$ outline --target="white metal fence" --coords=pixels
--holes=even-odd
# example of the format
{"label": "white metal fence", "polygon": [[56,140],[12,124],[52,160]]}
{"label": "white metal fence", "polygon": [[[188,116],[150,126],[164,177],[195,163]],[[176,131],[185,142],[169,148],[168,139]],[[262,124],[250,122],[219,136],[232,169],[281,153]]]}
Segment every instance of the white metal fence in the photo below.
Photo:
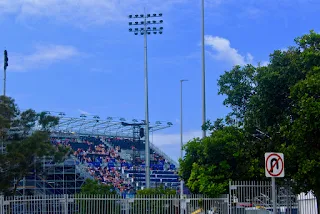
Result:
{"label": "white metal fence", "polygon": [[205,197],[200,195],[194,195],[181,199],[180,196],[165,196],[159,195],[139,197],[124,199],[118,196],[77,195],[45,195],[43,196],[32,196],[8,198],[0,197],[0,214],[81,214],[180,214],[182,209],[184,214],[192,214],[193,212],[211,214],[228,214],[228,197],[214,199]]}
{"label": "white metal fence", "polygon": [[[263,181],[258,182],[252,181],[247,182],[245,181],[234,181],[229,183],[229,214],[271,214],[273,209],[272,193],[271,182]],[[276,204],[277,210],[277,214],[318,214],[317,207],[317,201],[311,192],[307,194],[302,193],[298,195],[293,194],[292,188],[287,185],[277,186],[276,197],[277,199]]]}
{"label": "white metal fence", "polygon": [[317,201],[313,194],[310,192],[308,193],[303,193],[299,194],[297,198],[298,208],[299,208],[298,210],[299,214],[318,214],[317,210],[317,206],[320,206],[320,204],[317,205]]}
{"label": "white metal fence", "polygon": [[[271,186],[271,182],[230,182],[229,189],[229,195],[225,195],[219,198],[211,198],[201,195],[187,195],[182,199],[177,195],[166,195],[136,196],[133,198],[123,198],[117,195],[46,195],[36,196],[6,197],[0,196],[0,214],[83,214],[191,214],[195,213],[200,214],[272,214]],[[290,187],[279,186],[277,189],[277,214],[320,214],[317,211],[317,201],[312,193],[293,195]]]}

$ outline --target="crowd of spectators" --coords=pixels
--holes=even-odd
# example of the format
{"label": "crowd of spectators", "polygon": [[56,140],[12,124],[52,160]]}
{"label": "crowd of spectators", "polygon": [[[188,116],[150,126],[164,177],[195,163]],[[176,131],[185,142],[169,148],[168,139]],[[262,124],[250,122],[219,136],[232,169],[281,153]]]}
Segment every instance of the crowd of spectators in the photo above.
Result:
{"label": "crowd of spectators", "polygon": [[125,180],[122,176],[122,168],[126,168],[126,166],[122,164],[125,163],[125,160],[120,158],[119,152],[119,148],[109,148],[103,144],[98,144],[100,145],[90,146],[88,150],[84,150],[79,148],[73,153],[79,160],[82,164],[87,164],[88,168],[88,172],[97,180],[99,180],[102,184],[106,184],[111,185],[116,189],[117,189],[121,192],[129,192],[134,190],[130,183]]}
{"label": "crowd of spectators", "polygon": [[90,142],[90,139],[70,139],[66,138],[62,139],[56,138],[52,138],[51,140],[53,144],[58,145],[63,145],[69,147],[74,151],[73,155],[78,159],[81,164],[85,164],[87,167],[87,171],[94,179],[99,180],[102,184],[111,185],[117,190],[121,193],[125,192],[130,193],[134,191],[134,189],[130,183],[130,182],[122,178],[122,170],[128,169],[128,165],[127,165],[125,160],[120,157],[119,152],[120,148],[118,145],[114,148],[109,148],[104,144],[100,141]]}
{"label": "crowd of spectators", "polygon": [[[52,138],[51,140],[54,145],[63,145],[70,148],[74,151],[73,155],[78,159],[80,163],[86,165],[87,172],[95,179],[100,181],[102,184],[111,185],[119,192],[129,194],[134,192],[134,188],[132,185],[132,180],[125,178],[124,173],[126,170],[143,171],[145,170],[144,160],[139,161],[139,165],[130,161],[128,162],[120,157],[120,153],[122,148],[121,145],[125,145],[125,150],[131,144],[126,140],[122,140],[119,138],[108,139],[103,137],[83,137],[79,138]],[[175,170],[175,166],[167,161],[164,157],[152,151],[151,158],[151,164],[150,166],[151,170],[164,170],[173,171]],[[131,145],[131,149],[137,150],[136,145]],[[104,142],[107,142],[113,146],[109,148]]]}

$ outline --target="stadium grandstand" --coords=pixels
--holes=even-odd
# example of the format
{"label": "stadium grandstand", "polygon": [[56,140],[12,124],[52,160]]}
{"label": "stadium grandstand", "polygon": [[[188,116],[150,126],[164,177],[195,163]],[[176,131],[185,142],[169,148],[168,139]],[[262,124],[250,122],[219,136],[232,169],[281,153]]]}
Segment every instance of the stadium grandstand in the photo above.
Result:
{"label": "stadium grandstand", "polygon": [[[144,130],[145,122],[134,119],[130,121],[123,118],[115,118],[109,117],[105,120],[97,116],[90,116],[82,114],[79,118],[72,117],[68,117],[63,113],[46,112],[52,115],[60,118],[58,125],[50,129],[51,136],[50,137],[52,144],[59,145],[61,144],[70,148],[72,152],[63,163],[58,164],[49,159],[43,160],[41,173],[34,172],[21,181],[17,189],[21,195],[28,194],[73,194],[79,192],[86,179],[94,179],[104,184],[112,185],[117,192],[124,196],[134,195],[136,190],[143,189],[145,185],[145,151]],[[154,132],[171,127],[173,123],[158,121],[150,125],[150,183],[151,187],[156,187],[161,185],[166,188],[173,188],[178,190],[180,181],[177,172],[177,163],[152,143]]]}

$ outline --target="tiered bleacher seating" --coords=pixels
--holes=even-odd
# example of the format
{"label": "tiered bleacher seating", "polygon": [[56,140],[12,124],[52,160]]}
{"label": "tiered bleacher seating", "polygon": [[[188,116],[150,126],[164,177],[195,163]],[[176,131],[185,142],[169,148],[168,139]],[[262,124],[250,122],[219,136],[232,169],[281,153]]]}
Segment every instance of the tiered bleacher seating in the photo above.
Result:
{"label": "tiered bleacher seating", "polygon": [[[88,173],[96,179],[101,181],[102,183],[111,184],[121,193],[125,193],[132,192],[134,186],[139,189],[145,185],[145,177],[144,150],[145,146],[142,141],[133,141],[129,139],[96,137],[88,136],[82,136],[77,139],[57,139],[59,138],[52,139],[52,142],[56,144],[62,144],[71,147],[75,155],[81,164],[85,165]],[[179,177],[176,171],[176,166],[151,149],[151,156],[150,167],[151,171],[150,176],[151,177],[150,182],[151,186],[158,186],[162,185],[166,187],[174,188],[178,188],[179,184]],[[131,161],[127,158],[132,156],[134,150],[138,152]],[[139,157],[141,153],[143,157]]]}
{"label": "tiered bleacher seating", "polygon": [[[150,165],[151,174],[150,178],[150,182],[152,186],[156,186],[163,185],[166,187],[175,187],[179,186],[179,178],[176,172],[176,166],[157,153],[151,149],[150,152],[151,156]],[[145,172],[144,170],[145,166],[143,158],[138,157],[137,160],[142,159],[141,163],[131,157],[131,162],[122,164],[122,167],[124,167],[123,174],[132,182],[134,182],[136,187],[141,188],[145,183]],[[128,157],[128,156],[132,155],[133,149],[137,150],[137,152],[144,155],[145,144],[140,141],[134,142],[128,139],[113,138],[107,140],[111,145],[120,147],[121,151],[120,155],[124,157]]]}
{"label": "tiered bleacher seating", "polygon": [[127,150],[131,150],[133,147],[138,150],[143,150],[145,146],[143,142],[139,140],[140,141],[133,141],[129,139],[114,138],[110,138],[106,140],[114,146],[114,147],[118,146],[122,149]]}

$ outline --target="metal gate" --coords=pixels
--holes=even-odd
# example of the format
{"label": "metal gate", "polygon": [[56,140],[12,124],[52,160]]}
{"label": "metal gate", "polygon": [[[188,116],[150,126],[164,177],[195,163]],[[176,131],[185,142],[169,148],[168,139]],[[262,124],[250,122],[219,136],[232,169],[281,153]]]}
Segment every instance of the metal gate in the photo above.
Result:
{"label": "metal gate", "polygon": [[[229,214],[271,214],[273,210],[272,189],[271,182],[265,181],[255,182],[257,181],[252,181],[248,182],[244,181],[232,181],[229,185]],[[317,214],[317,209],[316,198],[311,194],[303,194],[297,195],[293,194],[292,188],[289,186],[277,186],[276,191],[276,197],[277,199],[276,204],[277,210],[277,214]]]}

